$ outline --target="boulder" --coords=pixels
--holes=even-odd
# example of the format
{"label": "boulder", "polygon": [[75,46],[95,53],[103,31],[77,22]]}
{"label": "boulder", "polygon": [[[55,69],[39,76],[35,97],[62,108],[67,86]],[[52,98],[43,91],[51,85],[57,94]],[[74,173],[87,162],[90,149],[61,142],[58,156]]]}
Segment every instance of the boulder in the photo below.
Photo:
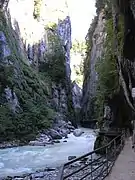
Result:
{"label": "boulder", "polygon": [[70,130],[68,129],[61,129],[59,133],[60,133],[61,136],[67,138],[69,133],[70,133]]}
{"label": "boulder", "polygon": [[84,132],[80,129],[76,129],[73,131],[73,135],[77,137],[81,136]]}
{"label": "boulder", "polygon": [[37,178],[43,178],[44,176],[44,172],[38,172],[32,175],[32,179]]}
{"label": "boulder", "polygon": [[68,125],[67,123],[66,129],[67,128],[70,130],[75,130],[75,129],[72,125]]}
{"label": "boulder", "polygon": [[31,141],[30,140],[29,145],[34,146],[45,146],[46,144],[46,143],[38,141]]}
{"label": "boulder", "polygon": [[60,141],[59,140],[55,140],[52,142],[56,143],[60,143]]}
{"label": "boulder", "polygon": [[49,131],[50,136],[54,139],[62,139],[62,135],[61,137],[60,133],[53,129],[50,129],[50,133]]}
{"label": "boulder", "polygon": [[75,159],[77,157],[75,156],[68,156],[68,159],[69,161]]}

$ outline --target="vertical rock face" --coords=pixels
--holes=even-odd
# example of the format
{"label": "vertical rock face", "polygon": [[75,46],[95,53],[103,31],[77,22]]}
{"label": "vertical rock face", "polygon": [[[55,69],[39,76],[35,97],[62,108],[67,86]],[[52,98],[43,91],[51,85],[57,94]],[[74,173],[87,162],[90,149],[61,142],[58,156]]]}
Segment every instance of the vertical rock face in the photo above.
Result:
{"label": "vertical rock face", "polygon": [[[110,61],[111,63],[114,59],[115,66],[117,73],[117,77],[113,83],[117,82],[119,87],[115,88],[115,92],[113,89],[106,95],[106,103],[104,99],[104,104],[106,104],[105,109],[104,116],[102,120],[102,124],[101,126],[107,133],[103,136],[99,135],[96,140],[95,145],[95,149],[102,146],[110,141],[112,139],[108,135],[108,133],[111,129],[117,133],[117,128],[123,128],[128,129],[132,132],[131,120],[134,120],[134,115],[135,109],[132,92],[135,86],[134,62],[135,58],[134,47],[135,49],[135,18],[134,13],[135,15],[134,1],[122,0],[113,2],[109,2],[110,11],[111,13],[109,17],[110,21],[110,28],[107,32],[107,37],[109,37],[108,41],[108,46],[112,39],[113,45],[112,43],[111,48],[111,52],[108,48],[108,52],[112,54]],[[108,34],[112,35],[112,38]],[[106,62],[108,62],[107,60],[106,58]],[[104,78],[104,82],[106,82],[105,80]],[[113,29],[113,31],[110,30]],[[110,81],[113,82],[113,80]]]}
{"label": "vertical rock face", "polygon": [[[24,45],[24,48],[27,53],[30,63],[31,63],[38,66],[39,62],[44,56],[46,52],[50,47],[48,43],[49,43],[48,36],[48,31],[52,33],[52,34],[59,35],[60,37],[63,48],[65,48],[67,60],[67,64],[70,64],[70,59],[71,37],[71,25],[70,18],[68,15],[68,10],[66,6],[66,1],[63,1],[59,0],[54,2],[54,0],[48,1],[42,0],[40,10],[39,8],[40,14],[38,20],[33,17],[34,8],[35,8],[34,2],[35,1],[31,0],[28,2],[26,0],[22,1],[10,0],[9,4],[8,5],[8,10],[10,14],[11,18],[12,26],[19,34]],[[54,31],[53,26],[53,25],[57,27]],[[45,26],[46,27],[47,25],[48,29],[46,30]],[[15,10],[15,6],[17,10],[16,12]]]}
{"label": "vertical rock face", "polygon": [[[61,41],[61,50],[62,48],[65,55],[65,61],[66,75],[70,82],[71,69],[70,71],[70,60],[71,38],[71,25],[70,18],[68,15],[68,10],[65,3],[67,1],[60,2],[59,0],[54,2],[53,0],[49,1],[45,1],[43,0],[41,4],[40,15],[39,20],[34,19],[33,15],[34,9],[34,1],[32,0],[28,1],[30,2],[25,1],[21,1],[11,0],[10,1],[7,8],[9,12],[11,19],[13,29],[15,29],[18,34],[20,45],[23,51],[26,52],[29,61],[28,63],[32,65],[37,69],[38,69],[40,63],[43,62],[46,57],[46,54],[51,51],[49,43],[48,34],[52,34],[56,36],[59,36]],[[66,88],[61,86],[63,85],[57,85],[60,87],[56,88],[57,84],[55,85],[52,84],[52,89],[54,100],[57,109],[61,110],[61,106],[65,106],[62,109],[65,107],[65,108],[64,112],[68,110],[67,105]],[[56,29],[53,29],[53,27],[50,27],[46,30],[45,28],[50,22],[56,25]],[[15,13],[15,6],[17,10]],[[63,97],[65,100],[65,102],[63,102]],[[64,104],[66,105],[59,105],[61,104],[65,103]],[[63,10],[63,12],[60,11]],[[58,94],[57,96],[55,95]]]}
{"label": "vertical rock face", "polygon": [[7,59],[8,55],[9,57],[11,53],[10,51],[10,48],[9,47],[5,36],[3,32],[1,30],[0,33],[0,44],[1,54],[0,52],[1,63],[8,64],[9,63]]}
{"label": "vertical rock face", "polygon": [[58,33],[62,41],[63,46],[66,53],[65,52],[66,60],[66,74],[69,79],[70,79],[71,72],[70,65],[70,50],[72,45],[71,40],[71,24],[70,17],[68,16],[62,21],[59,20],[58,25]]}
{"label": "vertical rock face", "polygon": [[[58,0],[57,2],[53,0],[49,1],[42,1],[40,12],[40,16],[38,21],[33,17],[34,7],[34,1],[32,0],[28,1],[30,2],[24,1],[17,1],[11,0],[8,5],[8,9],[10,13],[11,17],[12,26],[17,32],[21,38],[20,41],[20,46],[25,49],[24,50],[27,54],[27,56],[31,65],[34,65],[35,68],[38,69],[40,63],[44,61],[45,58],[46,60],[46,55],[47,53],[52,51],[53,54],[53,49],[51,50],[50,42],[49,41],[48,37],[50,34],[54,36],[58,36],[60,38],[61,42],[61,49],[63,49],[63,53],[65,54],[65,61],[66,77],[70,83],[70,77],[71,73],[70,66],[70,60],[71,38],[71,23],[70,18],[68,15],[68,10],[66,6],[66,1],[62,1]],[[58,84],[52,86],[54,94],[57,94],[57,91],[59,91],[59,96],[63,96],[62,97],[60,97],[56,100],[56,96],[54,101],[59,101],[55,104],[59,106],[55,108],[60,110],[60,104],[63,104],[63,100],[60,102],[62,98],[65,94],[64,100],[65,98],[65,105],[63,106],[67,106],[66,88],[59,85],[59,90],[53,88]],[[18,8],[19,15],[19,17],[15,11],[15,6],[17,10]],[[50,23],[54,24],[51,26],[49,26],[49,22]],[[53,25],[57,26],[54,30]],[[66,107],[64,111],[68,110],[68,108]],[[44,28],[48,25],[47,29]],[[63,12],[60,11],[63,10]]]}
{"label": "vertical rock face", "polygon": [[[14,139],[14,135],[20,139],[23,133],[26,138],[31,139],[38,132],[49,127],[53,124],[53,120],[58,118],[63,116],[63,120],[72,120],[71,115],[74,120],[74,111],[72,99],[72,93],[70,77],[71,73],[70,66],[71,31],[71,25],[70,18],[68,15],[68,9],[65,1],[61,0],[41,0],[37,1],[29,0],[10,0],[9,2],[3,1],[0,5],[0,80],[0,107],[4,113],[0,117],[3,122],[4,126],[3,130],[7,132],[7,135],[2,136],[2,140],[10,137],[11,131]],[[11,126],[11,130],[8,130],[8,122]],[[4,118],[7,119],[7,124],[4,124],[5,121]],[[30,125],[30,129],[26,127]],[[12,118],[16,120],[12,123],[13,122]],[[19,123],[23,124],[21,127]],[[0,129],[0,135],[2,133]]]}
{"label": "vertical rock face", "polygon": [[[98,77],[96,70],[96,64],[101,56],[103,52],[104,46],[103,47],[106,33],[105,32],[105,22],[104,13],[102,12],[100,12],[98,16],[98,17],[95,29],[92,36],[92,40],[91,49],[88,62],[89,66],[88,68],[89,70],[89,75],[88,73],[87,78],[85,77],[83,86],[83,90],[82,107],[82,112],[81,110],[82,116],[82,121],[89,121],[93,119],[94,111],[93,106],[94,108],[94,102],[96,97],[96,93]],[[90,122],[89,123],[90,125]]]}
{"label": "vertical rock face", "polygon": [[73,82],[72,84],[72,88],[73,100],[73,104],[76,110],[81,109],[81,103],[82,93],[82,89],[75,83],[77,82]]}

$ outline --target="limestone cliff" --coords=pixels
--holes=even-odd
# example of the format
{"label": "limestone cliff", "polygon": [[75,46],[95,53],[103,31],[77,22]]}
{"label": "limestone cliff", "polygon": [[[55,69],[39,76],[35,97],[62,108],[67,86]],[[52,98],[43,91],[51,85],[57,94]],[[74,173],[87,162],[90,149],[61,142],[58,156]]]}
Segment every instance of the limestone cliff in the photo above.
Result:
{"label": "limestone cliff", "polygon": [[62,115],[64,120],[71,120],[75,126],[74,111],[72,100],[72,94],[70,78],[70,59],[71,37],[71,25],[70,18],[68,15],[68,9],[65,1],[58,2],[52,0],[46,1],[42,0],[38,1],[29,0],[29,3],[27,0],[23,1],[19,0],[12,0],[8,1],[2,1],[0,5],[0,73],[0,111],[2,112],[0,116],[0,140],[21,139],[26,138],[26,140],[31,140],[38,132],[51,126],[55,118],[58,114]]}
{"label": "limestone cliff", "polygon": [[[90,99],[90,92],[93,92],[95,89],[93,85],[91,85],[92,90],[89,91],[88,83],[90,84],[94,82],[90,79],[92,78],[91,71],[89,67],[92,67],[93,61],[89,62],[86,58],[85,64],[86,63],[85,67],[86,71],[88,69],[87,74],[85,74],[83,94],[83,100],[85,100],[85,95],[87,98],[83,103],[87,102],[85,107],[87,107],[87,111],[93,112],[89,106],[89,102],[94,110],[94,112],[98,118],[98,123],[100,130],[105,130],[108,132],[113,129],[114,131],[117,128],[129,128],[131,131],[131,121],[134,117],[134,110],[135,112],[134,104],[132,96],[132,90],[134,87],[134,61],[135,55],[134,51],[135,43],[134,36],[135,38],[135,30],[134,1],[123,0],[109,1],[100,1],[96,0],[97,11],[97,15],[104,11],[104,32],[105,36],[104,40],[102,44],[102,48],[100,47],[102,51],[100,57],[96,63],[96,69],[98,76],[97,82],[97,86],[96,103],[93,105]],[[106,133],[107,137],[99,135],[96,140],[95,147],[96,148],[111,140]],[[94,33],[90,36],[90,40],[89,47],[94,37]],[[94,48],[89,48],[89,52],[88,56],[91,57],[92,49]],[[92,24],[94,30],[91,32],[94,32],[97,26]],[[102,24],[101,27],[97,29],[100,30],[102,35]],[[100,53],[96,52],[97,56]],[[96,78],[96,73],[93,77]],[[85,117],[85,114],[82,115]]]}
{"label": "limestone cliff", "polygon": [[83,90],[82,107],[81,114],[82,118],[81,120],[82,124],[89,123],[89,126],[93,127],[95,123],[93,123],[93,121],[95,118],[95,103],[97,92],[97,87],[98,75],[96,69],[96,67],[97,63],[103,52],[104,47],[105,35],[106,37],[105,28],[105,23],[106,21],[104,16],[105,16],[104,12],[102,11],[97,14],[97,15],[94,19],[86,38],[87,43],[89,48],[87,53],[87,57],[86,57],[84,70],[85,72],[84,77]]}

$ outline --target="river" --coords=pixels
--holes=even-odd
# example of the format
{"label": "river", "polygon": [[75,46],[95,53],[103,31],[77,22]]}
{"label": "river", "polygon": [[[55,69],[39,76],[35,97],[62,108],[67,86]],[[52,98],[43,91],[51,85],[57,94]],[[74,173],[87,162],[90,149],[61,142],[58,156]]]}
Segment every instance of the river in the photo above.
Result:
{"label": "river", "polygon": [[57,167],[61,165],[63,163],[68,161],[68,156],[77,156],[77,157],[93,150],[94,142],[96,138],[95,133],[90,129],[81,128],[84,132],[80,137],[76,137],[72,134],[69,134],[68,137],[67,142],[62,142],[66,139],[62,139],[60,143],[53,145],[48,145],[44,147],[38,146],[25,146],[12,148],[2,149],[0,151],[0,177],[10,176],[21,175],[25,173],[29,173],[34,171],[48,167]]}

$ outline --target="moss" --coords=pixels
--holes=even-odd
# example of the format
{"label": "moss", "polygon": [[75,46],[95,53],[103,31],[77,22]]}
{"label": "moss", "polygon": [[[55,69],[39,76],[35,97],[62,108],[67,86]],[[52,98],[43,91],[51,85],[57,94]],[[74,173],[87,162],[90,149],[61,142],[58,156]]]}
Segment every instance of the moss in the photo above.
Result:
{"label": "moss", "polygon": [[[99,58],[97,65],[96,64],[96,69],[98,73],[98,79],[99,77],[98,84],[97,94],[96,101],[96,105],[95,103],[96,108],[95,113],[97,118],[99,118],[99,124],[102,119],[103,115],[103,111],[104,105],[106,100],[111,99],[117,94],[118,94],[120,90],[119,77],[117,68],[117,64],[115,55],[114,50],[114,38],[113,25],[113,21],[112,17],[109,19],[107,19],[106,24],[106,29],[107,35],[106,40],[104,46],[105,51],[101,58],[100,60]],[[117,36],[119,41],[118,48],[119,52],[121,52],[123,47],[123,19],[121,16],[119,19],[119,28]]]}
{"label": "moss", "polygon": [[[13,29],[11,28],[10,21],[7,23],[1,11],[0,14],[0,30],[5,34],[8,45],[11,51],[11,55],[6,59],[12,63],[12,65],[0,65],[0,104],[1,102],[0,110],[1,114],[0,115],[0,140],[2,141],[4,140],[19,139],[22,141],[28,141],[35,137],[38,132],[51,126],[53,117],[55,116],[54,110],[48,107],[47,104],[49,97],[48,87],[51,85],[51,80],[47,77],[41,78],[43,76],[28,65],[26,57],[22,55],[19,48],[19,44],[17,36]],[[18,98],[22,111],[19,113],[13,114],[10,110],[6,103],[1,100],[3,91],[6,86],[8,86],[14,90]]]}

